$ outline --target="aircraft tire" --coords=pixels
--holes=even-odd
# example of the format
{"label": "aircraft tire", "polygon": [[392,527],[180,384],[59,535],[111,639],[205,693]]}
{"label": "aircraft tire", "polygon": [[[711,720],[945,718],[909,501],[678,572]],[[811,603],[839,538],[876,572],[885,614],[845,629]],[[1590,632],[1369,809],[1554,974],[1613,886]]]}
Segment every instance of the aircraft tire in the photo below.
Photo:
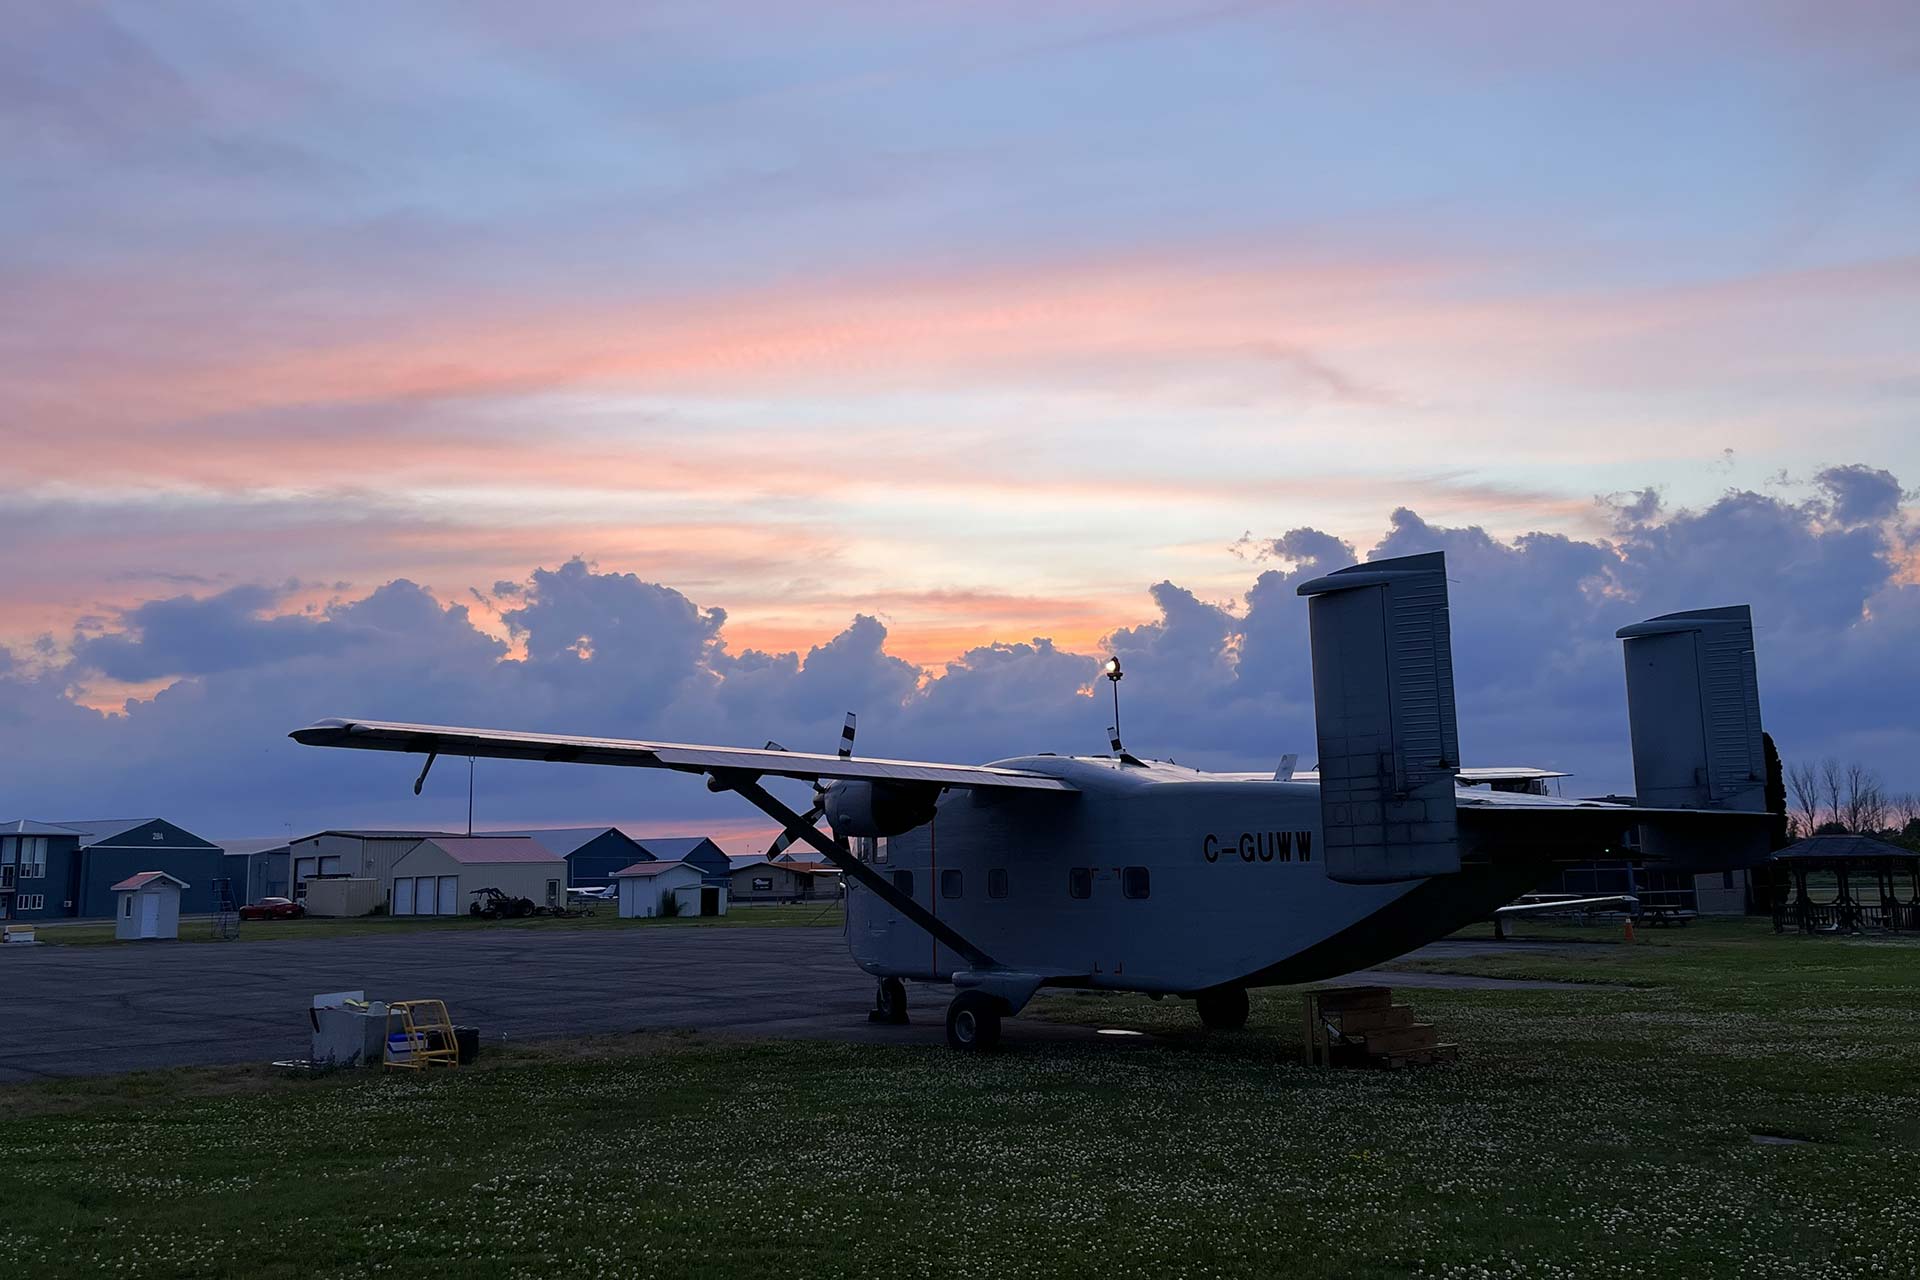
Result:
{"label": "aircraft tire", "polygon": [[1197,1010],[1203,1025],[1209,1030],[1238,1030],[1245,1026],[1249,1015],[1249,1001],[1245,988],[1223,987],[1199,993],[1196,999]]}
{"label": "aircraft tire", "polygon": [[898,1025],[907,1023],[907,1000],[904,985],[899,978],[889,977],[881,980],[877,986],[874,1015],[875,1022]]}
{"label": "aircraft tire", "polygon": [[946,1023],[946,1035],[949,1046],[961,1051],[984,1052],[996,1049],[1000,1039],[1002,1018],[1000,1004],[995,998],[979,991],[967,991],[956,996],[949,1006]]}

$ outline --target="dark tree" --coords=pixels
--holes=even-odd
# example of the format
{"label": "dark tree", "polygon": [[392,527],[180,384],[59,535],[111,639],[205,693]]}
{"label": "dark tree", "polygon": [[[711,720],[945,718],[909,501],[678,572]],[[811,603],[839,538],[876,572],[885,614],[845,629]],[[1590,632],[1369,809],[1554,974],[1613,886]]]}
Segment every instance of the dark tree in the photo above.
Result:
{"label": "dark tree", "polygon": [[1766,779],[1764,795],[1766,811],[1776,816],[1769,829],[1770,850],[1783,849],[1790,841],[1786,782],[1782,759],[1770,734],[1763,732],[1763,747]]}

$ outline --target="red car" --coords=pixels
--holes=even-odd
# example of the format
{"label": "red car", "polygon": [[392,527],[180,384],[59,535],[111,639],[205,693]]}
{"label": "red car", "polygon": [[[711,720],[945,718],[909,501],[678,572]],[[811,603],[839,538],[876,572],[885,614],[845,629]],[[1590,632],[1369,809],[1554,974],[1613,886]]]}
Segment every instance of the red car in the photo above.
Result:
{"label": "red car", "polygon": [[240,920],[299,919],[307,914],[302,904],[283,897],[265,897],[255,903],[241,907],[238,913]]}

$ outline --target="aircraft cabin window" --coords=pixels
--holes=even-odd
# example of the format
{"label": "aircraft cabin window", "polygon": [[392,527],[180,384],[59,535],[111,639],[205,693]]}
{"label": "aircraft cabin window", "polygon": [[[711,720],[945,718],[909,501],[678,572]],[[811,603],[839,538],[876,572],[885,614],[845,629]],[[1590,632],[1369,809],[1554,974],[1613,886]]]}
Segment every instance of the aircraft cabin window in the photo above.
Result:
{"label": "aircraft cabin window", "polygon": [[989,898],[1004,898],[1008,896],[1008,874],[1005,868],[993,868],[988,871],[987,889]]}
{"label": "aircraft cabin window", "polygon": [[1092,869],[1083,867],[1070,868],[1069,877],[1070,896],[1076,899],[1090,899],[1092,884]]}
{"label": "aircraft cabin window", "polygon": [[956,869],[950,869],[940,873],[940,885],[942,898],[957,899],[962,897],[963,883],[962,871]]}
{"label": "aircraft cabin window", "polygon": [[910,870],[895,870],[892,874],[892,881],[895,888],[904,895],[911,897],[914,891],[913,874]]}
{"label": "aircraft cabin window", "polygon": [[1130,866],[1122,869],[1122,889],[1124,897],[1130,899],[1144,899],[1150,897],[1150,873],[1148,868],[1141,866]]}

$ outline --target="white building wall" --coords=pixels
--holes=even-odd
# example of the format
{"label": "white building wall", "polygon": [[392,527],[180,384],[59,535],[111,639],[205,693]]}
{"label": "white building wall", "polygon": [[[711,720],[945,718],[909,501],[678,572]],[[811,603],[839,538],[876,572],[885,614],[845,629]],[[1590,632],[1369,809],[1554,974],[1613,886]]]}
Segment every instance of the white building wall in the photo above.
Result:
{"label": "white building wall", "polygon": [[[549,882],[557,882],[561,902],[565,901],[566,863],[562,860],[508,863],[463,864],[427,840],[395,861],[384,885],[390,912],[397,915],[467,914],[476,890],[490,886],[509,896],[528,898],[537,905],[549,904]],[[431,880],[434,887],[434,911],[422,910],[420,880]],[[402,879],[412,880],[411,899],[395,886]],[[444,911],[448,898],[447,880],[452,880],[452,911]]]}
{"label": "white building wall", "polygon": [[1699,873],[1694,877],[1696,908],[1700,915],[1741,915],[1745,913],[1747,897],[1747,871],[1735,871],[1730,873],[1718,872]]}
{"label": "white building wall", "polygon": [[702,882],[702,874],[696,867],[682,866],[651,876],[631,876],[618,878],[619,896],[618,915],[623,918],[644,918],[662,915],[661,902],[668,893],[692,890],[691,911],[686,911],[684,898],[682,914],[698,914],[698,889]]}

